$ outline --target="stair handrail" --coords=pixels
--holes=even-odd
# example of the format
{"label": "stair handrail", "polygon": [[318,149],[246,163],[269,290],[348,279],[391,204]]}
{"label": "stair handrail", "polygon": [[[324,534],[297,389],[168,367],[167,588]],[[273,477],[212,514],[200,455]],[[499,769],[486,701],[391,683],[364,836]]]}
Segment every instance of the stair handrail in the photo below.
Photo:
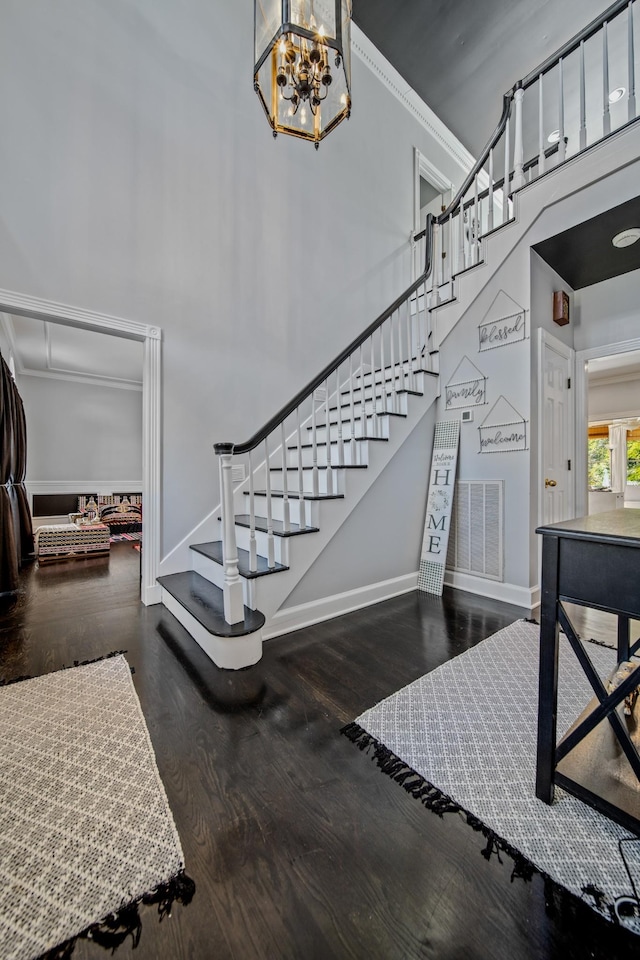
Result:
{"label": "stair handrail", "polygon": [[425,269],[418,279],[414,282],[332,361],[315,377],[305,386],[248,440],[238,444],[231,442],[218,442],[214,444],[215,454],[244,454],[253,450],[272,433],[319,387],[387,320],[393,315],[400,305],[409,299],[429,278],[432,268],[432,228],[433,214],[427,214],[425,232],[420,236],[425,236]]}
{"label": "stair handrail", "polygon": [[[455,196],[449,205],[434,221],[433,230],[444,224],[458,209],[462,200],[487,161],[491,151],[496,145],[504,132],[511,108],[511,104],[517,90],[525,90],[570,54],[576,50],[599,30],[603,25],[616,17],[622,10],[631,6],[633,0],[615,0],[615,2],[535,69],[518,81],[504,94],[502,112],[499,122],[480,155]],[[425,234],[419,233],[414,239],[419,239]]]}

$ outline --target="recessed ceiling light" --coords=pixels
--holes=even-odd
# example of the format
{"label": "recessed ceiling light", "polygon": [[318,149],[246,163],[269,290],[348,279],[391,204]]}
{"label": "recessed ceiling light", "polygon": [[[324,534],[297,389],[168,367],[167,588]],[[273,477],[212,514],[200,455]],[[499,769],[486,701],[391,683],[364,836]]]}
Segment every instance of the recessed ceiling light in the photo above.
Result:
{"label": "recessed ceiling light", "polygon": [[622,248],[629,246],[636,242],[640,239],[640,228],[631,228],[617,234],[612,240],[612,243],[615,247]]}
{"label": "recessed ceiling light", "polygon": [[627,90],[623,87],[618,87],[611,91],[609,95],[608,99],[611,104],[618,102],[625,94]]}
{"label": "recessed ceiling light", "polygon": [[560,137],[560,133],[558,129],[556,129],[549,134],[547,139],[549,143],[555,143],[559,141]]}

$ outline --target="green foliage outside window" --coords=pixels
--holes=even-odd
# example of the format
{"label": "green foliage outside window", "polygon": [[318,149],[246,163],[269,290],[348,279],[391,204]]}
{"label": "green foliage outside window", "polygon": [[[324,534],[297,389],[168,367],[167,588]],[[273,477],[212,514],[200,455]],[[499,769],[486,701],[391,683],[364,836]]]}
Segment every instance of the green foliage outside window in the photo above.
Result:
{"label": "green foliage outside window", "polygon": [[632,483],[640,484],[640,440],[629,440],[627,444],[627,482]]}
{"label": "green foliage outside window", "polygon": [[[610,452],[607,438],[598,438],[588,440],[588,484],[590,489],[599,489],[610,486]],[[640,459],[638,461],[638,479],[640,482]],[[638,453],[640,458],[640,443],[638,445],[639,449]]]}

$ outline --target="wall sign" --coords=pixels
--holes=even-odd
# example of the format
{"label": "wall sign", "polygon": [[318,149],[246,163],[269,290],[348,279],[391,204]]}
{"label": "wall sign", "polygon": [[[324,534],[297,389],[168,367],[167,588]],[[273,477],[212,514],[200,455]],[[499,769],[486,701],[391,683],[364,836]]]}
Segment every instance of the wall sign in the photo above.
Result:
{"label": "wall sign", "polygon": [[479,325],[479,351],[481,352],[524,340],[526,336],[526,324],[524,310],[512,315],[496,320],[485,321]]}
{"label": "wall sign", "polygon": [[450,526],[458,452],[460,421],[444,421],[436,424],[435,430],[423,541],[418,579],[418,589],[431,594],[441,595],[443,586]]}
{"label": "wall sign", "polygon": [[527,422],[504,397],[500,396],[479,428],[480,444],[480,453],[510,452],[527,450]]}
{"label": "wall sign", "polygon": [[486,403],[486,376],[465,356],[458,365],[445,388],[445,406],[446,410],[481,405]]}
{"label": "wall sign", "polygon": [[516,301],[503,290],[500,290],[491,304],[479,326],[479,352],[484,352],[488,350],[508,345],[526,339],[526,310],[519,305]]}

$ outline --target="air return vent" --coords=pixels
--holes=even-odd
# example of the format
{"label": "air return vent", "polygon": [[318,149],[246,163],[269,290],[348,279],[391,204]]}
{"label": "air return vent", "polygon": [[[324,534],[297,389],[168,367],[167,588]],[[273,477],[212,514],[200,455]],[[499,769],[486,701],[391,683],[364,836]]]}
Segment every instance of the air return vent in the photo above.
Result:
{"label": "air return vent", "polygon": [[503,481],[457,481],[455,490],[447,559],[447,568],[454,571],[503,581]]}

